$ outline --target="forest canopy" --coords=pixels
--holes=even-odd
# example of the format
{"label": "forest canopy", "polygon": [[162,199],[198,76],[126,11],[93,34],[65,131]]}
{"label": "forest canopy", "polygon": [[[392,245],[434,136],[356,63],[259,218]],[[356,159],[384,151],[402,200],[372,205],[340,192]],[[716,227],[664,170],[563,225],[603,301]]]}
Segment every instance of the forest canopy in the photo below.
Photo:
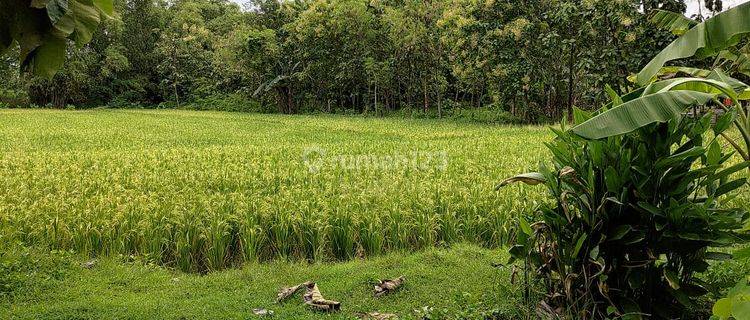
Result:
{"label": "forest canopy", "polygon": [[[685,1],[619,0],[583,1],[563,0],[541,1],[451,0],[251,0],[243,6],[224,0],[114,0],[114,14],[100,22],[87,45],[67,46],[64,66],[50,79],[20,72],[18,45],[10,48],[0,65],[0,105],[10,106],[93,107],[169,107],[287,113],[321,112],[382,114],[404,112],[441,116],[469,112],[505,122],[542,122],[560,118],[575,106],[586,109],[599,108],[605,99],[602,88],[607,84],[622,93],[635,86],[626,80],[675,37],[649,21],[657,9],[685,12]],[[722,10],[712,2],[712,10]]]}

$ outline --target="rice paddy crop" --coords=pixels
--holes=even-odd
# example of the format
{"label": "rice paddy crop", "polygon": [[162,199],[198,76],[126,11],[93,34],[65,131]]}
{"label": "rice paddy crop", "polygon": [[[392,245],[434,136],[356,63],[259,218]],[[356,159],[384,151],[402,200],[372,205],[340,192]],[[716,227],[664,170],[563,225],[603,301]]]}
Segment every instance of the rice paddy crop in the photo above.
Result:
{"label": "rice paddy crop", "polygon": [[[492,247],[504,244],[513,216],[529,209],[542,198],[543,188],[512,187],[495,192],[492,187],[504,177],[536,168],[547,156],[543,143],[552,137],[544,127],[503,127],[465,124],[442,121],[306,116],[288,116],[179,111],[101,110],[84,111],[0,110],[0,245],[14,242],[99,255],[136,255],[158,263],[188,271],[213,271],[251,261],[279,259],[325,261],[375,255],[396,250],[411,250],[466,241]],[[746,194],[736,200],[748,203]]]}

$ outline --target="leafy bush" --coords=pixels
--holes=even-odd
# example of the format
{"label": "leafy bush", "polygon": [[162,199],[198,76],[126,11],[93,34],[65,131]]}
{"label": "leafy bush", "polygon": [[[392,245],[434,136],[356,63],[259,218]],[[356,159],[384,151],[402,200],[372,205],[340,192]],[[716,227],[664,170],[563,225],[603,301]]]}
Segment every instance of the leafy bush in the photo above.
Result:
{"label": "leafy bush", "polygon": [[17,107],[23,106],[28,104],[29,100],[26,91],[20,90],[6,89],[0,88],[0,107],[6,108]]}
{"label": "leafy bush", "polygon": [[187,104],[187,109],[204,110],[229,111],[234,112],[273,112],[272,109],[265,108],[257,101],[249,99],[240,94],[231,94],[229,95],[219,94],[218,94],[200,98],[196,98],[192,103]]}
{"label": "leafy bush", "polygon": [[526,122],[523,119],[512,115],[511,113],[496,106],[491,106],[479,108],[469,107],[462,106],[458,104],[453,105],[446,102],[447,108],[440,114],[435,110],[431,110],[427,112],[420,109],[403,108],[389,113],[389,116],[394,116],[398,117],[422,119],[427,118],[445,118],[461,122],[491,124],[521,124]]}
{"label": "leafy bush", "polygon": [[493,108],[477,108],[475,109],[455,109],[450,113],[449,117],[455,120],[479,123],[492,124],[517,124],[525,122],[521,118],[513,116],[510,112]]}
{"label": "leafy bush", "polygon": [[[541,205],[532,224],[521,218],[514,244],[511,249],[512,259],[522,260],[540,276],[546,287],[546,298],[540,305],[540,311],[550,314],[558,314],[566,310],[568,316],[578,319],[614,317],[639,318],[645,314],[658,318],[676,318],[697,297],[707,293],[704,282],[694,276],[710,267],[707,260],[732,258],[727,254],[708,251],[712,247],[723,247],[747,241],[749,233],[741,231],[748,217],[747,210],[739,208],[724,208],[732,192],[746,183],[746,178],[732,179],[733,174],[748,167],[748,162],[728,166],[732,153],[725,153],[717,139],[724,125],[714,127],[714,134],[710,136],[712,114],[699,119],[676,118],[668,122],[648,125],[635,132],[602,140],[586,140],[569,131],[554,130],[557,139],[547,145],[553,156],[553,167],[542,166],[541,173],[527,174],[506,180],[501,185],[518,181],[534,184],[544,183],[553,199],[552,205]],[[575,118],[578,124],[590,118],[590,114],[576,109]],[[729,114],[720,119],[718,123],[728,123]]]}

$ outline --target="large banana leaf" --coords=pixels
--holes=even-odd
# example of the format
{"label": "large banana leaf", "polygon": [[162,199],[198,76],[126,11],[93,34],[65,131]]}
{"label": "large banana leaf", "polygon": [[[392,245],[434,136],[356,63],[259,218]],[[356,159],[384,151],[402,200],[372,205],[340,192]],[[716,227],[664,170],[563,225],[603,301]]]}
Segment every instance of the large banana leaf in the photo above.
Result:
{"label": "large banana leaf", "polygon": [[717,15],[697,25],[675,40],[652,59],[637,75],[637,82],[642,85],[648,83],[666,62],[678,59],[692,57],[703,58],[714,55],[727,47],[737,44],[742,37],[750,32],[750,2],[747,2]]}
{"label": "large banana leaf", "polygon": [[[733,100],[737,101],[737,93],[732,89],[731,85],[715,79],[697,78],[676,78],[650,83],[640,91],[640,95],[634,97],[632,93],[627,95],[622,100],[627,101],[660,92],[678,90],[689,90],[718,95],[719,94],[723,94]],[[633,93],[638,92],[638,90],[633,92]]]}
{"label": "large banana leaf", "polygon": [[[716,79],[721,78],[720,74],[727,78],[735,80],[735,79],[727,77],[721,73],[714,73],[706,79],[702,78],[678,78],[671,82],[660,90],[662,92],[667,91],[684,90],[695,91],[717,95],[722,94],[735,101],[739,100],[737,94],[733,87],[734,83],[729,83]],[[741,84],[738,80],[737,82]]]}
{"label": "large banana leaf", "polygon": [[717,55],[717,59],[714,65],[719,64],[729,65],[724,69],[732,70],[750,77],[750,44],[747,44],[741,48],[735,48],[731,47],[726,50],[724,50]]}
{"label": "large banana leaf", "polygon": [[[738,95],[736,98],[740,100],[750,100],[750,86],[736,79],[729,76],[723,71],[720,69],[709,70],[696,68],[675,66],[673,67],[662,67],[656,76],[653,80],[659,79],[657,78],[665,75],[684,74],[689,75],[693,78],[701,78],[719,81],[732,88]],[[674,78],[652,83],[646,87],[650,93],[657,92],[668,86],[676,81],[681,81],[682,78]],[[635,75],[628,77],[628,81],[635,82]]]}
{"label": "large banana leaf", "polygon": [[37,75],[51,78],[63,64],[65,57],[67,45],[67,39],[72,39],[80,46],[90,41],[94,32],[102,19],[113,15],[113,0],[0,0],[0,53],[4,53],[14,42],[19,44],[19,59],[22,69],[32,70]]}
{"label": "large banana leaf", "polygon": [[715,69],[705,78],[716,80],[725,83],[730,86],[733,90],[739,94],[747,90],[749,86],[746,84],[736,79],[729,76],[723,71],[720,69]]}
{"label": "large banana leaf", "polygon": [[697,21],[687,18],[682,14],[670,11],[656,9],[650,20],[652,23],[661,28],[669,31],[676,35],[681,35],[687,32],[689,29],[698,24]]}
{"label": "large banana leaf", "polygon": [[660,122],[665,122],[679,115],[691,106],[704,104],[714,98],[717,94],[688,90],[675,90],[671,91],[661,91],[628,101],[601,114],[571,129],[576,134],[588,139],[599,139],[631,132],[649,124]]}

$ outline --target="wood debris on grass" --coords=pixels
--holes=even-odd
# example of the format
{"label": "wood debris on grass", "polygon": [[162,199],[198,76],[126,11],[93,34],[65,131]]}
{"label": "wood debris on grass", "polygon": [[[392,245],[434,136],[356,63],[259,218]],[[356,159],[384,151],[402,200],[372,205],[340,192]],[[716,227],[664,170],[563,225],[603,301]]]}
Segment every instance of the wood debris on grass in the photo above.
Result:
{"label": "wood debris on grass", "polygon": [[308,305],[318,310],[325,311],[331,311],[340,310],[341,304],[339,301],[328,300],[323,297],[316,283],[311,283],[307,285],[306,293],[303,296],[303,301]]}
{"label": "wood debris on grass", "polygon": [[292,287],[285,287],[280,290],[277,296],[277,303],[285,300],[292,296],[297,292],[304,288],[305,292],[302,297],[303,302],[307,305],[317,310],[324,311],[333,311],[340,310],[341,303],[337,301],[325,299],[321,293],[316,283],[308,281]]}
{"label": "wood debris on grass", "polygon": [[405,276],[400,276],[399,278],[393,279],[379,280],[379,284],[375,285],[374,292],[375,297],[379,297],[389,293],[395,291],[401,287],[405,281]]}
{"label": "wood debris on grass", "polygon": [[255,308],[257,309],[253,309],[253,314],[259,316],[263,317],[264,316],[272,316],[274,315],[274,311],[262,308]]}
{"label": "wood debris on grass", "polygon": [[307,281],[298,285],[290,287],[285,287],[281,289],[277,295],[277,303],[287,299],[292,296],[298,291],[302,289],[307,287],[308,285],[312,283],[312,282]]}
{"label": "wood debris on grass", "polygon": [[398,319],[398,315],[387,313],[371,312],[369,313],[359,313],[357,314],[357,318],[364,320],[393,320]]}

